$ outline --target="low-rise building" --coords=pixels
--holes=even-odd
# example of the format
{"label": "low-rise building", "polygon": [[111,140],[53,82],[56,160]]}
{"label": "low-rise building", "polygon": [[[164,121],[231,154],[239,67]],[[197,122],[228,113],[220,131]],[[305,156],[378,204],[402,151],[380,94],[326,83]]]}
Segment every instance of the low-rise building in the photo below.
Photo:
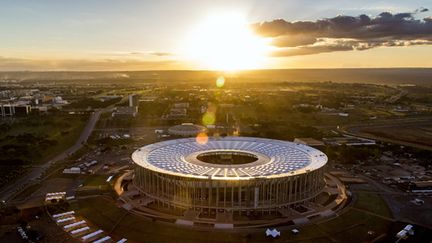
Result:
{"label": "low-rise building", "polygon": [[339,137],[335,137],[323,138],[324,143],[328,145],[337,146],[343,145],[352,146],[357,146],[374,145],[376,144],[375,140],[345,135],[346,136]]}
{"label": "low-rise building", "polygon": [[115,108],[112,114],[112,117],[120,117],[118,118],[125,117],[136,117],[138,113],[138,107],[136,106],[131,107],[127,106],[121,106]]}
{"label": "low-rise building", "polygon": [[313,138],[295,138],[293,142],[295,143],[309,145],[307,146],[317,147],[321,147],[325,145],[324,142],[321,141]]}
{"label": "low-rise building", "polygon": [[19,105],[11,104],[7,104],[5,105],[0,105],[0,115],[1,117],[16,116],[23,115],[27,115],[29,114],[31,110],[31,106],[29,105]]}
{"label": "low-rise building", "polygon": [[81,169],[78,167],[73,167],[69,168],[65,168],[63,171],[63,174],[79,174],[81,173]]}

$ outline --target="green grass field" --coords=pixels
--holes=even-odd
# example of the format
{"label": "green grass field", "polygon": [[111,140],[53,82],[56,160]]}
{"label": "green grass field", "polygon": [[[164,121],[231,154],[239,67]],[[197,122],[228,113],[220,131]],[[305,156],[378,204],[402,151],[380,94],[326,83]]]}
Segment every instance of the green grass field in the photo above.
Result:
{"label": "green grass field", "polygon": [[125,237],[131,240],[141,242],[168,242],[172,241],[185,242],[242,242],[242,239],[246,237],[245,235],[240,233],[230,234],[216,232],[198,231],[167,225],[163,225],[159,223],[155,223],[134,215],[128,215],[124,217],[128,212],[115,206],[113,201],[108,201],[102,198],[89,198],[84,200],[80,200],[77,206],[79,213],[94,224],[109,232],[113,229],[113,226],[117,224],[120,219],[121,221],[112,233],[120,237]]}
{"label": "green grass field", "polygon": [[[167,242],[171,241],[186,242],[259,242],[271,240],[265,236],[263,229],[243,230],[239,230],[234,232],[222,231],[203,231],[174,226],[166,223],[153,222],[131,214],[115,205],[114,201],[99,197],[80,200],[74,207],[87,219],[99,227],[109,232],[114,229],[112,233],[120,237],[125,237],[131,240],[141,242]],[[390,213],[384,201],[377,194],[364,193],[358,196],[353,208],[351,208],[337,217],[321,223],[302,226],[297,226],[300,230],[300,234],[296,235],[292,235],[288,228],[279,228],[282,232],[281,237],[277,239],[272,239],[271,242],[346,242],[346,239],[355,239],[355,242],[360,242],[369,241],[382,234],[387,232],[393,222],[373,214],[377,214],[387,217],[391,217]],[[369,235],[368,232],[374,232]],[[369,210],[372,214],[368,213]]]}
{"label": "green grass field", "polygon": [[96,187],[103,186],[107,186],[109,185],[106,181],[108,177],[107,175],[89,175],[85,180],[83,184],[83,186]]}
{"label": "green grass field", "polygon": [[385,202],[378,194],[371,192],[356,192],[356,194],[358,198],[353,207],[364,210],[386,217],[392,217],[391,211],[390,210],[387,206]]}
{"label": "green grass field", "polygon": [[[10,128],[0,134],[0,145],[21,145],[28,146],[34,151],[30,151],[34,157],[32,158],[27,158],[37,163],[43,162],[63,151],[74,144],[86,125],[88,119],[88,115],[74,115],[60,114],[62,115],[33,116],[19,119],[10,124]],[[43,139],[53,141],[53,143],[46,146],[38,143],[37,139]],[[35,141],[30,140],[19,140],[20,136],[24,135]]]}
{"label": "green grass field", "polygon": [[88,115],[71,115],[61,113],[42,116],[32,115],[2,123],[0,125],[3,131],[0,135],[0,172],[0,184],[4,184],[16,178],[21,174],[25,172],[28,167],[43,163],[54,157],[73,145],[81,134],[88,120]]}

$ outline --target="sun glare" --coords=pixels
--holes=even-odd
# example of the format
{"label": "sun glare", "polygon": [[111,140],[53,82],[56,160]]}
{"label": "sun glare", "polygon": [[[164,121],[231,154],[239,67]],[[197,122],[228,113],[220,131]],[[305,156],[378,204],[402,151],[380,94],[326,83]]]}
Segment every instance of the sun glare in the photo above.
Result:
{"label": "sun glare", "polygon": [[268,45],[268,41],[255,35],[250,28],[249,24],[243,16],[239,14],[219,14],[217,15],[209,16],[206,20],[200,23],[192,32],[186,42],[185,53],[188,59],[202,67],[207,69],[222,70],[234,70],[260,68],[264,63]]}

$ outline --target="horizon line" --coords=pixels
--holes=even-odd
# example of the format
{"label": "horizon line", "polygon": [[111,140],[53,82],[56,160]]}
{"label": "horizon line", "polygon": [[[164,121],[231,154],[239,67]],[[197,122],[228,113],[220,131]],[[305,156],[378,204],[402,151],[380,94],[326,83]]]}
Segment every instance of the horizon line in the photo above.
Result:
{"label": "horizon line", "polygon": [[0,73],[11,72],[96,72],[152,72],[156,71],[163,72],[182,71],[195,72],[210,72],[233,73],[239,72],[258,71],[271,71],[294,70],[350,70],[357,69],[355,70],[368,69],[432,69],[432,66],[426,67],[418,66],[420,67],[346,67],[324,68],[317,68],[313,67],[307,68],[277,68],[255,69],[228,70],[197,69],[159,69],[137,70],[0,70]]}

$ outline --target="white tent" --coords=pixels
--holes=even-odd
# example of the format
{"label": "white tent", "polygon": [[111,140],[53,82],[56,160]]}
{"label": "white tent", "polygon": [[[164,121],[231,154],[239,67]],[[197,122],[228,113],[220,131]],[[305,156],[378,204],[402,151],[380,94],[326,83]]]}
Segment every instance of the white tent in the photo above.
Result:
{"label": "white tent", "polygon": [[267,237],[268,236],[272,236],[274,238],[279,237],[281,235],[280,231],[276,230],[275,228],[271,230],[272,229],[267,228],[266,233],[265,231]]}

